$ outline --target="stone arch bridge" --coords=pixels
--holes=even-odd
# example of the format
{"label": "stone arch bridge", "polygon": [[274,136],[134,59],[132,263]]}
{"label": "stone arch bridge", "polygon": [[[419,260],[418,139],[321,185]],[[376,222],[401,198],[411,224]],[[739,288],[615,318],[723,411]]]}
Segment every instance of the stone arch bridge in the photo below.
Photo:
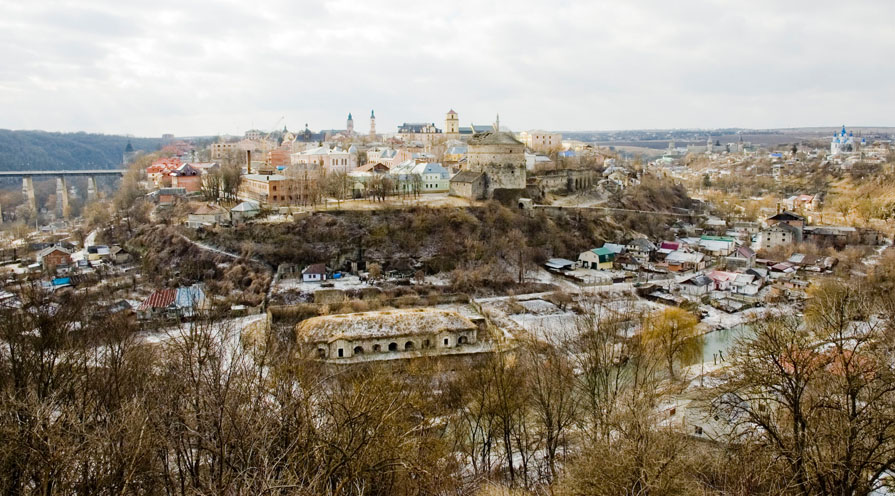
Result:
{"label": "stone arch bridge", "polygon": [[[31,170],[9,171],[0,171],[0,178],[7,177],[21,177],[23,182],[23,192],[30,207],[37,213],[37,208],[33,182],[33,177],[55,177],[57,181],[57,196],[61,197],[63,218],[69,218],[70,214],[67,183],[66,179],[70,177],[87,177],[88,183],[87,191],[88,201],[96,198],[97,193],[96,176],[123,176],[125,169],[86,169],[84,170]],[[0,211],[0,222],[2,222],[2,211]]]}

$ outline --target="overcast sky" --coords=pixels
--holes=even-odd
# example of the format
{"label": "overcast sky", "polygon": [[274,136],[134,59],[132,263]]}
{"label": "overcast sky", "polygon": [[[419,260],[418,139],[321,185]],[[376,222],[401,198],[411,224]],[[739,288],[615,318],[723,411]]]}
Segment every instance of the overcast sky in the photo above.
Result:
{"label": "overcast sky", "polygon": [[458,110],[462,125],[491,123],[499,111],[502,124],[514,129],[588,130],[701,127],[895,126],[895,1],[670,1],[666,0],[566,1],[286,1],[103,0],[37,1],[0,0],[0,128],[125,133],[141,136],[240,133],[253,126],[265,130],[285,124],[294,129],[344,128],[347,113],[354,113],[357,131],[367,132],[371,108],[376,110],[378,131],[392,133],[399,122],[434,122],[442,128],[447,109]]}

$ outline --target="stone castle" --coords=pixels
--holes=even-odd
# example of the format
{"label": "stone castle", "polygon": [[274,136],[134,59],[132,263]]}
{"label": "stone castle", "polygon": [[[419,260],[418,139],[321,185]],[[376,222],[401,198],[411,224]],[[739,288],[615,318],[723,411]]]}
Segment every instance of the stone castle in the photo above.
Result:
{"label": "stone castle", "polygon": [[510,133],[499,131],[499,119],[492,130],[474,134],[468,141],[467,162],[464,168],[451,179],[450,191],[452,195],[478,200],[494,198],[495,193],[502,190],[521,191],[526,188],[526,164],[524,154],[524,144],[518,140]]}

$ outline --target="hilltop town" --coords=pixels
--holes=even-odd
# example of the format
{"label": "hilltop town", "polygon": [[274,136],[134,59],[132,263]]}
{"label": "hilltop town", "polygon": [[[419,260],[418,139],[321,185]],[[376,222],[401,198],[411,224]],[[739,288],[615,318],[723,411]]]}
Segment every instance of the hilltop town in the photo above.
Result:
{"label": "hilltop town", "polygon": [[[116,336],[84,336],[83,349],[124,339],[141,349],[170,350],[205,335],[207,351],[231,364],[217,372],[265,370],[299,363],[310,379],[349,370],[360,374],[336,387],[401,388],[429,397],[425,415],[434,423],[416,442],[454,442],[450,457],[462,465],[439,468],[453,485],[477,487],[484,478],[534,490],[558,481],[564,466],[587,471],[568,450],[582,449],[589,421],[606,429],[643,421],[660,431],[655,449],[677,449],[691,442],[717,442],[725,432],[747,428],[736,415],[759,414],[739,403],[745,393],[731,377],[745,366],[737,347],[743,338],[782,331],[768,323],[833,314],[830,298],[873,298],[848,287],[892,284],[895,203],[891,183],[895,156],[888,134],[857,135],[843,126],[831,136],[767,145],[737,139],[723,144],[717,137],[645,153],[538,130],[515,132],[500,122],[465,126],[452,108],[442,122],[404,123],[393,133],[377,133],[375,112],[362,133],[349,113],[345,129],[249,130],[243,136],[198,140],[164,136],[161,150],[146,153],[124,148],[121,169],[72,171],[17,171],[23,189],[5,195],[0,305],[12,323],[28,308],[38,317],[85,329],[99,325]],[[630,416],[607,425],[585,402],[622,401],[622,396],[644,402],[641,409],[617,403]],[[506,387],[526,390],[512,409],[485,413],[476,390],[497,401]],[[887,329],[881,307],[867,307],[865,314],[838,315],[852,326]],[[577,406],[564,413],[537,395],[559,394]],[[473,414],[507,422],[504,429],[469,426]],[[584,392],[602,381],[618,380],[620,389]],[[629,383],[628,366],[647,374],[644,384]],[[501,382],[512,369],[522,382]],[[540,421],[547,412],[569,418]],[[245,391],[263,386],[246,378]]]}

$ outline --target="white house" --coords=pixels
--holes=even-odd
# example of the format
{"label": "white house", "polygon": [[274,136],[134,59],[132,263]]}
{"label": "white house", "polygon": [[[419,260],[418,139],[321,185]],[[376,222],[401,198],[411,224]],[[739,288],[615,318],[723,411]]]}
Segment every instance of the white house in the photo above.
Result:
{"label": "white house", "polygon": [[307,266],[302,272],[302,280],[305,282],[321,282],[326,280],[326,268],[324,264],[320,263]]}
{"label": "white house", "polygon": [[738,294],[749,296],[755,296],[761,288],[762,283],[761,279],[752,274],[741,273],[737,275],[732,284],[732,291]]}
{"label": "white house", "polygon": [[235,223],[247,220],[257,216],[260,212],[260,207],[258,202],[248,200],[242,202],[231,209],[230,214],[231,221]]}
{"label": "white house", "polygon": [[698,274],[684,280],[679,283],[678,285],[682,293],[693,296],[701,296],[707,294],[712,290],[714,283],[711,279],[704,275]]}

